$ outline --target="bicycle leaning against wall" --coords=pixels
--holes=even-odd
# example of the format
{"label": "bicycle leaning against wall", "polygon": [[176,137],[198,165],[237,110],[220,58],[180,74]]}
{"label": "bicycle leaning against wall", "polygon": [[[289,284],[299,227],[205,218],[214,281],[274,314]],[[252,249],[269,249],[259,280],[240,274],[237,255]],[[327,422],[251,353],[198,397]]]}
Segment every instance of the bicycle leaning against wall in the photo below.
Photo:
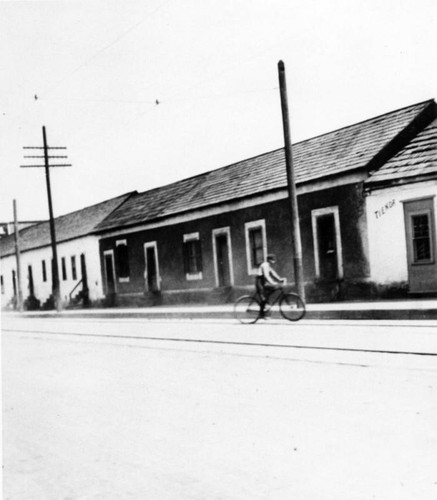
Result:
{"label": "bicycle leaning against wall", "polygon": [[251,295],[245,295],[237,299],[234,305],[234,317],[244,324],[252,324],[262,317],[270,316],[274,311],[278,309],[282,317],[290,321],[297,321],[303,318],[306,312],[305,303],[299,295],[286,289],[285,282],[280,288],[271,294],[264,311],[264,316],[261,315],[261,297],[257,291]]}

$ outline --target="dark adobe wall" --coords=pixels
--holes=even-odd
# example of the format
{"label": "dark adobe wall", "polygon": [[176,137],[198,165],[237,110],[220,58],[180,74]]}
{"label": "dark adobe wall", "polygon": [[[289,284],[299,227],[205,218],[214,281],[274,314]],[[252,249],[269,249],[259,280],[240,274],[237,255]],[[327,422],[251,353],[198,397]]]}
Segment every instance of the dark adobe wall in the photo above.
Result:
{"label": "dark adobe wall", "polygon": [[[233,300],[236,295],[253,286],[254,276],[248,275],[244,224],[251,221],[265,219],[268,252],[277,254],[277,271],[293,283],[293,260],[291,240],[291,225],[288,199],[277,201],[169,226],[105,238],[100,240],[101,260],[105,250],[114,249],[118,239],[127,239],[130,271],[130,280],[126,283],[117,283],[118,297],[125,296],[127,302],[141,302],[145,290],[144,271],[145,265],[144,242],[157,241],[160,273],[162,280],[160,298],[163,302],[201,300]],[[369,274],[363,190],[361,184],[353,184],[305,194],[298,196],[304,273],[309,300],[343,299],[347,290],[351,291],[365,281]],[[339,206],[344,269],[344,282],[324,283],[316,280],[311,215],[312,210],[331,206]],[[213,253],[212,230],[230,226],[234,276],[233,293],[218,294],[216,288]],[[183,234],[199,232],[202,250],[203,280],[188,281],[185,276],[183,254]]]}

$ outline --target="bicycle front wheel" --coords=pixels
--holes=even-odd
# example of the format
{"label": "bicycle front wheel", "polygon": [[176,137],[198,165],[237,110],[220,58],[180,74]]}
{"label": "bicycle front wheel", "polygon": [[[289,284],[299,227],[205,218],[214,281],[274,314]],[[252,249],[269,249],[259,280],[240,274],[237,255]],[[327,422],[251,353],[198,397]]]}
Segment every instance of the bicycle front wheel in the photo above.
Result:
{"label": "bicycle front wheel", "polygon": [[240,297],[235,303],[234,306],[234,312],[235,318],[243,324],[250,324],[254,323],[258,320],[260,313],[260,303],[253,297],[248,295]]}
{"label": "bicycle front wheel", "polygon": [[290,321],[297,321],[303,318],[306,311],[305,304],[298,294],[290,292],[285,294],[284,294],[280,301],[280,311],[283,317]]}

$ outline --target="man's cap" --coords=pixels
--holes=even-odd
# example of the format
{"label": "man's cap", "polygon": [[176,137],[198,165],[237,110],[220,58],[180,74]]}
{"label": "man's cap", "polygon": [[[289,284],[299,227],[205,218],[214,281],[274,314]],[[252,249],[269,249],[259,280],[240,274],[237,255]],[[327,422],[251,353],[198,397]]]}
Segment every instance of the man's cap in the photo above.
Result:
{"label": "man's cap", "polygon": [[276,257],[275,254],[268,254],[267,256],[267,260],[272,260],[276,261]]}

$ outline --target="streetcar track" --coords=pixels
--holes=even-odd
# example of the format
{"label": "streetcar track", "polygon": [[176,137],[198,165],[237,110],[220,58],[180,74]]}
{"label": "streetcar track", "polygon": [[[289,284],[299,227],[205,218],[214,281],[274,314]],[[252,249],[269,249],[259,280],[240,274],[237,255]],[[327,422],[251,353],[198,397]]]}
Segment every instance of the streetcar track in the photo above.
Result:
{"label": "streetcar track", "polygon": [[127,335],[105,334],[70,332],[55,332],[39,330],[7,329],[3,328],[1,331],[31,334],[44,334],[48,335],[105,338],[112,338],[134,340],[142,340],[172,342],[224,345],[266,347],[296,349],[303,349],[325,351],[354,352],[364,353],[404,355],[425,356],[437,356],[437,353],[425,352],[390,350],[354,348],[342,347],[320,346],[299,345],[270,343],[262,342],[252,342],[205,339],[193,339],[178,337],[158,337],[139,335]]}
{"label": "streetcar track", "polygon": [[58,317],[51,315],[46,317],[42,316],[14,318],[12,320],[24,320],[29,319],[57,321],[65,322],[67,320],[71,323],[77,322],[122,324],[129,323],[141,323],[150,322],[162,324],[174,323],[193,324],[191,323],[206,324],[212,324],[216,325],[223,324],[231,325],[237,327],[249,327],[256,328],[260,326],[267,326],[272,325],[291,328],[296,327],[312,327],[316,325],[320,327],[335,326],[339,326],[344,327],[349,326],[364,327],[369,326],[373,328],[412,328],[437,328],[437,320],[431,319],[416,320],[416,319],[393,320],[385,319],[381,320],[363,319],[311,319],[305,318],[291,323],[281,318],[271,318],[266,323],[258,322],[254,324],[247,325],[243,325],[231,317],[216,318],[198,317],[179,317],[177,318],[153,316],[144,317],[140,316],[136,317],[79,317]]}

